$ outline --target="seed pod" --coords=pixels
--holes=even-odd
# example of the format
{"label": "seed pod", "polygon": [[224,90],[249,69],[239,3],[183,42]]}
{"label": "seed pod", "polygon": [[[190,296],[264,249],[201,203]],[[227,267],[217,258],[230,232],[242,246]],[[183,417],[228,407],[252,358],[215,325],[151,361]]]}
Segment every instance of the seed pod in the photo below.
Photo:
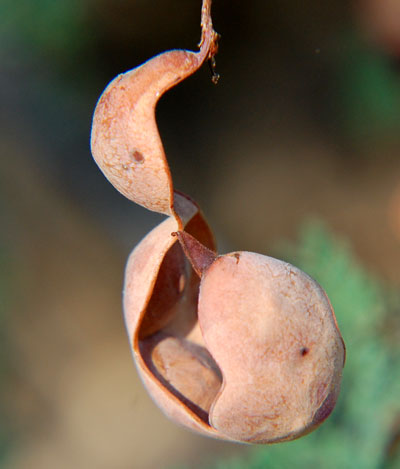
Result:
{"label": "seed pod", "polygon": [[223,434],[240,441],[259,443],[268,443],[296,438],[318,426],[332,411],[338,395],[344,359],[344,347],[331,306],[322,288],[304,272],[285,262],[255,253],[239,252],[217,258],[203,276],[201,281],[198,314],[200,326],[207,349],[221,369],[223,385],[210,410],[209,419],[211,426]]}
{"label": "seed pod", "polygon": [[[135,363],[143,381],[153,399],[170,418],[198,432],[212,436],[217,436],[216,432],[208,425],[207,416],[213,397],[220,390],[221,376],[218,368],[205,348],[197,319],[197,307],[199,284],[199,279],[187,261],[176,237],[170,235],[178,229],[178,223],[174,217],[170,217],[148,234],[130,255],[126,269],[124,291],[124,312],[126,325]],[[211,249],[215,248],[213,237],[202,215],[194,203],[182,195],[176,194],[176,205],[180,207],[180,213],[186,212],[182,222],[188,232],[195,236]]]}
{"label": "seed pod", "polygon": [[[306,274],[290,264],[267,256],[243,251],[218,257],[188,234],[180,231],[179,239],[196,272],[201,273],[198,306],[194,302],[197,285],[192,283],[186,292],[193,302],[190,305],[185,295],[177,302],[176,318],[172,318],[169,327],[160,328],[156,334],[142,339],[141,329],[147,315],[151,314],[144,307],[142,319],[137,322],[133,333],[135,356],[140,374],[159,407],[177,422],[220,439],[261,444],[293,439],[307,433],[319,425],[331,413],[339,392],[341,373],[344,361],[344,345],[331,306],[322,288]],[[190,328],[182,328],[182,320],[187,321],[179,310],[178,302],[187,313],[189,308],[193,323]],[[135,297],[135,291],[125,288],[126,314],[129,313],[128,298]]]}
{"label": "seed pod", "polygon": [[91,137],[91,149],[93,157],[104,174],[117,190],[126,197],[150,210],[169,215],[174,214],[173,186],[170,172],[155,120],[155,108],[158,101],[165,92],[196,71],[206,59],[213,57],[217,50],[217,33],[213,30],[210,13],[211,1],[205,0],[202,11],[202,38],[199,52],[180,50],[167,51],[152,58],[139,67],[118,76],[108,85],[99,99],[93,117]]}
{"label": "seed pod", "polygon": [[[198,207],[189,197],[175,191],[154,118],[154,108],[161,94],[200,67],[204,60],[213,59],[217,49],[217,35],[213,29],[210,14],[211,0],[203,0],[202,17],[202,38],[199,52],[170,51],[155,57],[141,66],[116,78],[106,89],[96,106],[92,131],[92,150],[94,158],[110,182],[128,198],[148,208],[170,216],[144,238],[132,253],[127,264],[124,289],[124,312],[127,331],[138,371],[152,398],[168,416],[178,423],[206,435],[226,440],[253,443],[269,443],[297,438],[318,426],[331,412],[338,396],[345,351],[332,308],[322,288],[307,275],[288,263],[258,254],[241,252],[217,256],[212,233]],[[213,81],[216,76],[212,60]]]}

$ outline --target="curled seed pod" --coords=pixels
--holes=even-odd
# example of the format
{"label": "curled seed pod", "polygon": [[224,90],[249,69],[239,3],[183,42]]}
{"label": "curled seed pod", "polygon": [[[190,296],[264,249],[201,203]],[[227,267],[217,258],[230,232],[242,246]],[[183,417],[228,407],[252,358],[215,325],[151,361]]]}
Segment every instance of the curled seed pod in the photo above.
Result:
{"label": "curled seed pod", "polygon": [[[210,405],[221,385],[221,376],[218,368],[204,346],[197,319],[197,308],[199,279],[186,260],[177,238],[170,235],[178,229],[178,223],[174,217],[169,217],[145,237],[130,255],[126,269],[124,291],[124,312],[126,325],[136,365],[144,383],[154,400],[170,418],[192,429],[207,435],[217,436],[215,431],[208,425],[207,417]],[[213,237],[202,215],[195,204],[183,196],[176,193],[176,205],[187,215],[181,219],[186,230],[204,243],[211,249],[215,247]]]}
{"label": "curled seed pod", "polygon": [[[169,51],[118,77],[108,86],[97,104],[93,120],[92,141],[93,156],[110,182],[128,198],[148,208],[170,216],[144,238],[131,254],[126,269],[124,292],[124,316],[135,362],[145,386],[156,403],[173,420],[205,435],[232,441],[252,443],[269,443],[294,439],[314,429],[330,414],[338,397],[345,350],[332,308],[322,288],[307,275],[288,263],[254,253],[240,252],[217,256],[212,233],[198,207],[189,197],[175,191],[154,118],[154,108],[161,94],[193,72],[207,59],[213,59],[216,49],[217,34],[213,31],[210,13],[211,0],[203,0],[202,17],[202,39],[199,52]],[[212,60],[213,80],[217,80]]]}
{"label": "curled seed pod", "polygon": [[[179,240],[195,271],[201,275],[198,304],[191,303],[193,325],[182,334],[181,322],[184,317],[177,314],[168,327],[161,329],[149,338],[141,339],[141,323],[137,322],[137,329],[133,332],[138,368],[142,375],[150,374],[154,381],[144,380],[155,400],[166,414],[178,422],[218,438],[251,443],[268,443],[294,439],[315,429],[333,410],[339,391],[345,350],[332,308],[322,288],[306,274],[288,263],[255,253],[239,252],[218,257],[186,232],[178,232]],[[188,294],[194,300],[197,295],[194,288]],[[136,293],[125,289],[125,298]],[[181,297],[187,313],[188,305]],[[143,311],[143,319],[150,313]]]}
{"label": "curled seed pod", "polygon": [[140,66],[116,77],[106,88],[98,101],[93,118],[91,138],[91,148],[94,159],[104,174],[114,186],[118,190],[129,199],[151,210],[169,215],[174,213],[173,204],[173,187],[170,173],[155,119],[155,107],[161,96],[169,89],[196,71],[206,59],[213,57],[217,50],[216,43],[218,36],[212,28],[210,12],[210,1],[205,1],[202,10],[202,37],[199,53],[183,50],[174,50],[165,52],[154,57]]}

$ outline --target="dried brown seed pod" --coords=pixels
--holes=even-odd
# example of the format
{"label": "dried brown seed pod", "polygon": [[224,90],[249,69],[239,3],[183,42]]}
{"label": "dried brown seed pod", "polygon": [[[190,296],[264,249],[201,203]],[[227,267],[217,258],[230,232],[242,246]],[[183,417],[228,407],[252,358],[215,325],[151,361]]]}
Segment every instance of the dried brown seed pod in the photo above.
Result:
{"label": "dried brown seed pod", "polygon": [[165,92],[196,71],[206,59],[211,59],[217,51],[218,34],[213,31],[210,12],[211,0],[205,0],[202,9],[202,35],[199,53],[183,50],[173,50],[157,55],[140,66],[116,77],[106,88],[97,103],[93,118],[91,138],[91,148],[94,159],[109,181],[127,198],[151,210],[169,215],[174,213],[173,204],[173,187],[170,172],[155,120],[155,108],[158,101]]}
{"label": "dried brown seed pod", "polygon": [[[146,387],[157,404],[173,420],[205,435],[228,440],[252,443],[269,443],[297,438],[318,426],[332,411],[338,395],[345,351],[332,308],[322,288],[307,275],[288,263],[258,254],[241,252],[217,256],[212,233],[198,207],[189,197],[175,191],[154,118],[154,108],[161,94],[199,68],[205,59],[214,59],[217,37],[212,27],[210,12],[211,0],[203,0],[202,17],[202,38],[199,52],[177,51],[165,52],[111,82],[98,102],[94,115],[91,141],[93,156],[110,182],[128,198],[148,208],[170,216],[143,239],[130,256],[126,270],[124,290],[124,315],[136,365]],[[217,79],[212,61],[213,80]]]}
{"label": "dried brown seed pod", "polygon": [[294,439],[310,431],[321,423],[332,411],[338,395],[344,359],[344,348],[332,308],[322,288],[304,272],[287,263],[270,257],[248,252],[238,252],[218,257],[204,273],[201,280],[198,311],[199,323],[207,349],[220,368],[223,378],[223,384],[210,409],[209,418],[210,425],[222,434],[239,441],[263,443]]}
{"label": "dried brown seed pod", "polygon": [[[186,232],[179,232],[179,240],[195,271],[201,274],[200,287],[191,279],[180,298],[176,297],[174,315],[152,335],[145,336],[142,331],[148,317],[153,315],[148,306],[143,307],[133,328],[129,327],[138,368],[151,395],[165,413],[181,424],[218,438],[251,443],[269,443],[297,438],[317,427],[332,411],[338,395],[345,351],[332,308],[322,288],[306,274],[288,263],[255,253],[241,252],[218,256],[201,244]],[[128,265],[125,292],[125,312],[128,316],[137,296],[137,290],[131,284],[132,271],[140,266],[136,259],[131,259]],[[164,294],[156,289],[151,293],[161,300]]]}
{"label": "dried brown seed pod", "polygon": [[[178,229],[178,223],[174,217],[169,217],[145,237],[132,253],[127,264],[124,289],[124,307],[125,321],[137,368],[150,394],[163,411],[172,419],[192,429],[208,435],[217,436],[216,432],[208,425],[207,417],[212,398],[220,389],[221,377],[218,367],[205,348],[197,319],[197,308],[199,280],[187,261],[176,237],[170,235]],[[186,230],[210,248],[214,249],[213,237],[204,219],[195,204],[184,196],[175,194],[182,212],[186,211],[182,221]]]}

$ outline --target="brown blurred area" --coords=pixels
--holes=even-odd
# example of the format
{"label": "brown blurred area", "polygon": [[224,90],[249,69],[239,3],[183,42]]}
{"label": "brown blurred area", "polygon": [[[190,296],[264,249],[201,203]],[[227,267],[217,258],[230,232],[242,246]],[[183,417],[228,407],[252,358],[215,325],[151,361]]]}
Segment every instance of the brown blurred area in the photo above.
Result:
{"label": "brown blurred area", "polygon": [[[110,78],[169,48],[195,48],[199,38],[200,0],[164,0],[149,2],[136,0],[59,2],[58,9],[41,0],[4,3],[8,27],[0,30],[0,97],[0,141],[1,251],[5,252],[2,276],[8,277],[5,301],[4,379],[0,382],[4,419],[11,436],[5,467],[26,469],[57,468],[164,468],[184,464],[195,468],[221,455],[247,451],[246,447],[222,443],[191,434],[169,422],[148,398],[137,376],[131,357],[121,313],[121,293],[125,260],[132,247],[162,218],[124,200],[109,184],[92,161],[89,150],[90,121],[96,100]],[[311,217],[323,220],[329,228],[348,241],[363,264],[389,283],[400,287],[400,110],[399,56],[368,33],[361,2],[271,1],[214,0],[214,24],[222,38],[216,66],[222,78],[217,86],[212,85],[207,67],[165,96],[158,107],[158,121],[176,187],[197,199],[219,238],[221,251],[244,250],[270,254],[281,240],[295,240],[300,224]]]}

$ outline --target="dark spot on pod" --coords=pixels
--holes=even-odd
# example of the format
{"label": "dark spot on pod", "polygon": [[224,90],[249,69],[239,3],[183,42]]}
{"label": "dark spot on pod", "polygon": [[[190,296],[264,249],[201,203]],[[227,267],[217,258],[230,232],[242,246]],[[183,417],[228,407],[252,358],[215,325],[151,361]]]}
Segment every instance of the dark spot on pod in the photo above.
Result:
{"label": "dark spot on pod", "polygon": [[309,352],[309,348],[305,347],[302,347],[300,352],[301,356],[304,356],[308,354]]}
{"label": "dark spot on pod", "polygon": [[318,425],[321,423],[330,415],[334,408],[336,403],[337,397],[337,392],[333,391],[328,394],[328,395],[314,416],[313,420],[312,425]]}
{"label": "dark spot on pod", "polygon": [[140,164],[144,162],[144,158],[145,159],[143,155],[140,151],[136,150],[135,149],[132,153],[132,157],[135,162]]}

